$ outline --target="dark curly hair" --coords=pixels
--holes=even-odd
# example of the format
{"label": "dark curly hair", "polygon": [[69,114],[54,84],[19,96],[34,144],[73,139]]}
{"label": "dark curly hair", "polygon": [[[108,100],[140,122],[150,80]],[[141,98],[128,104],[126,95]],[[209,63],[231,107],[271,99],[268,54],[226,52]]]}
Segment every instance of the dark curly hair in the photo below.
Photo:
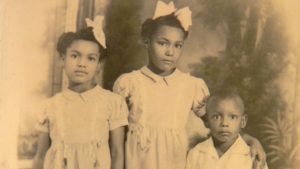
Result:
{"label": "dark curly hair", "polygon": [[216,106],[219,102],[226,99],[230,99],[234,100],[235,103],[241,111],[242,114],[246,114],[245,112],[245,108],[244,103],[242,98],[238,92],[236,88],[232,87],[227,88],[221,89],[220,89],[216,91],[212,92],[206,103],[206,112],[204,116],[202,116],[203,121],[206,122],[207,122],[207,118],[208,118],[207,114],[211,109],[211,108]]}
{"label": "dark curly hair", "polygon": [[171,13],[171,14],[163,16],[161,16],[155,19],[150,19],[152,18],[147,19],[142,25],[141,35],[143,39],[147,39],[151,38],[152,35],[156,32],[159,27],[165,25],[174,27],[178,28],[182,30],[184,34],[184,39],[186,39],[188,35],[189,32],[185,30],[182,26],[180,22],[177,18],[174,13]]}
{"label": "dark curly hair", "polygon": [[106,57],[106,49],[98,42],[94,36],[93,29],[92,27],[88,27],[75,32],[70,32],[64,33],[59,37],[57,45],[57,48],[56,48],[60,55],[61,56],[65,54],[68,47],[76,40],[85,40],[93,42],[95,42],[99,47],[100,58],[99,62],[100,61]]}

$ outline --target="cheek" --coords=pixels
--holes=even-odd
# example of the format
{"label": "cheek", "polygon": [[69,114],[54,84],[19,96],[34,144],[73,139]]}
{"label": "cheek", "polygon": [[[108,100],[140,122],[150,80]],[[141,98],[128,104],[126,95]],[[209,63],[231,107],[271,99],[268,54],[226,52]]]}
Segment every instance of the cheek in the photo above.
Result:
{"label": "cheek", "polygon": [[208,120],[207,125],[207,126],[213,130],[217,128],[218,128],[219,124],[220,123],[216,120]]}
{"label": "cheek", "polygon": [[239,131],[240,129],[240,127],[241,129],[243,124],[242,121],[238,120],[239,121],[233,121],[231,124],[232,129],[236,131]]}
{"label": "cheek", "polygon": [[182,49],[175,49],[174,52],[174,56],[173,56],[176,61],[179,60],[182,54]]}
{"label": "cheek", "polygon": [[63,65],[64,69],[66,69],[67,70],[72,68],[74,64],[70,59],[66,58],[63,60]]}
{"label": "cheek", "polygon": [[151,61],[153,63],[157,63],[160,57],[160,53],[157,51],[152,50],[148,53],[149,61]]}
{"label": "cheek", "polygon": [[165,47],[158,44],[158,43],[151,41],[148,46],[148,51],[151,53],[157,53],[155,54],[159,53],[163,53],[165,51]]}
{"label": "cheek", "polygon": [[97,71],[100,69],[100,65],[96,63],[91,63],[90,68],[92,69],[90,70]]}
{"label": "cheek", "polygon": [[96,69],[97,72],[100,72],[101,68],[101,63],[98,63]]}
{"label": "cheek", "polygon": [[243,120],[241,120],[239,124],[239,128],[244,128],[245,126],[245,124]]}

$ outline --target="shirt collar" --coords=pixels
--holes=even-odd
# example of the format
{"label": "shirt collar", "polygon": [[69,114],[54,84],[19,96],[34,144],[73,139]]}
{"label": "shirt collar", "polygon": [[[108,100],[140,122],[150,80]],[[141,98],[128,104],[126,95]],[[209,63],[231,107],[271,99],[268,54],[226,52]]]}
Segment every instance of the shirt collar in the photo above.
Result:
{"label": "shirt collar", "polygon": [[101,87],[98,85],[97,85],[91,89],[81,93],[76,92],[68,88],[64,89],[62,92],[63,96],[64,96],[69,100],[80,99],[84,101],[88,101],[88,99],[92,98],[98,93],[101,91]]}
{"label": "shirt collar", "polygon": [[[239,135],[237,139],[231,146],[224,154],[222,157],[225,155],[228,156],[226,155],[234,154],[247,155],[250,153],[250,149],[243,139],[242,139],[240,135]],[[205,141],[195,148],[198,150],[198,151],[206,153],[218,158],[219,158],[216,150],[214,146],[212,138],[211,137]]]}
{"label": "shirt collar", "polygon": [[141,68],[141,73],[145,76],[147,77],[155,83],[159,83],[162,82],[167,84],[168,85],[172,83],[174,83],[172,82],[178,78],[181,73],[177,68],[174,71],[174,72],[167,76],[160,76],[151,71],[147,66],[143,66],[145,67]]}

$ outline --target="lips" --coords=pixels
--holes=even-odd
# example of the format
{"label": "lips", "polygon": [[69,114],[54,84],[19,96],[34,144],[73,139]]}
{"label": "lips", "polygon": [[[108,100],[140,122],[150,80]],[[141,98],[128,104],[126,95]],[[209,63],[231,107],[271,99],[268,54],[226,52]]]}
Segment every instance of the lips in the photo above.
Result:
{"label": "lips", "polygon": [[76,70],[75,73],[77,75],[84,75],[89,74],[85,71],[81,70]]}
{"label": "lips", "polygon": [[175,63],[171,60],[164,59],[163,61],[162,59],[162,62],[169,65],[173,64]]}
{"label": "lips", "polygon": [[231,134],[231,132],[225,131],[219,131],[219,133],[218,131],[219,135],[224,136],[230,136]]}

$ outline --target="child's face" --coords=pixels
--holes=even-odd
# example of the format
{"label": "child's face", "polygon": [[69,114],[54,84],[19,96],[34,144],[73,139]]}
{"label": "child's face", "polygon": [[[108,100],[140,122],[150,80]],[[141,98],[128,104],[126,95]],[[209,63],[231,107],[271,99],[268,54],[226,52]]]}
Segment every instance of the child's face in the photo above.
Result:
{"label": "child's face", "polygon": [[227,98],[227,99],[220,100],[213,106],[209,109],[208,108],[207,117],[207,124],[211,131],[211,134],[213,138],[220,142],[230,142],[236,139],[241,129],[245,127],[247,119],[246,115],[242,112],[241,108],[238,104],[237,101],[231,98]]}
{"label": "child's face", "polygon": [[147,45],[148,49],[149,61],[149,65],[162,72],[166,72],[171,71],[175,68],[178,60],[181,55],[182,48],[184,41],[184,34],[182,30],[178,28],[165,25],[161,26],[160,26],[154,35],[149,40]]}
{"label": "child's face", "polygon": [[67,75],[70,83],[73,84],[84,84],[88,85],[92,84],[96,74],[97,74],[100,68],[100,64],[99,59],[100,59],[99,46],[95,43],[90,41],[84,40],[74,40],[71,45],[67,48],[66,53],[63,57],[64,61],[64,68]]}

